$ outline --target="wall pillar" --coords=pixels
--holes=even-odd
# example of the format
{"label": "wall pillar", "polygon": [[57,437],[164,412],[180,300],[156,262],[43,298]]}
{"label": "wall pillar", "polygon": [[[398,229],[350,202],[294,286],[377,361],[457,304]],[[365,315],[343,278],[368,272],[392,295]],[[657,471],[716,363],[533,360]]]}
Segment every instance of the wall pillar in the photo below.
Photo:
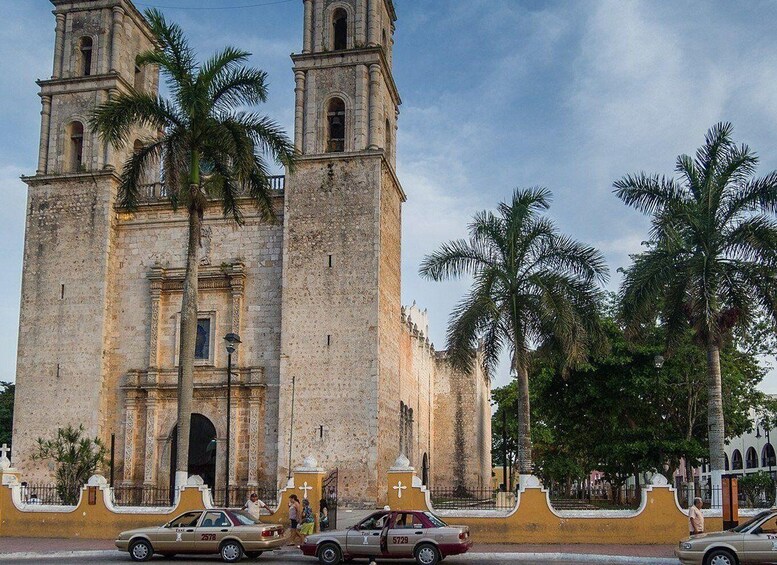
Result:
{"label": "wall pillar", "polygon": [[156,391],[149,391],[149,396],[147,397],[146,410],[145,458],[144,465],[144,485],[155,485],[157,478],[157,471],[159,464],[157,457],[157,443],[156,438],[158,414],[158,400],[156,395]]}
{"label": "wall pillar", "polygon": [[379,15],[380,13],[378,4],[379,0],[368,0],[368,30],[367,42],[368,46],[377,46],[379,42]]}
{"label": "wall pillar", "polygon": [[62,70],[64,45],[65,25],[65,19],[66,17],[64,13],[57,13],[56,16],[55,39],[55,46],[53,66],[52,79],[56,79],[61,78]]}
{"label": "wall pillar", "polygon": [[151,316],[149,340],[149,359],[148,364],[150,368],[156,368],[159,366],[158,359],[158,342],[159,320],[159,313],[162,289],[162,284],[164,276],[162,267],[154,266],[149,274],[150,284],[151,306]]}
{"label": "wall pillar", "polygon": [[380,147],[378,134],[379,130],[379,95],[381,72],[379,64],[372,64],[369,68],[370,81],[369,96],[369,149],[374,150]]}
{"label": "wall pillar", "polygon": [[51,96],[42,96],[41,123],[39,150],[39,159],[38,163],[37,174],[46,174],[47,170],[48,152],[50,133],[51,103]]}
{"label": "wall pillar", "polygon": [[135,460],[134,455],[136,451],[135,442],[137,423],[138,418],[137,393],[133,391],[128,391],[125,403],[124,455],[123,478],[124,485],[134,485],[134,472]]}
{"label": "wall pillar", "polygon": [[312,0],[303,0],[304,4],[304,26],[303,49],[303,53],[311,53],[313,31],[313,13]]}
{"label": "wall pillar", "polygon": [[120,48],[119,46],[124,14],[124,9],[119,6],[114,6],[112,13],[112,29],[110,55],[110,63],[109,67],[111,72],[119,72],[119,54]]}
{"label": "wall pillar", "polygon": [[258,486],[258,455],[261,447],[261,452],[264,453],[264,444],[263,440],[264,434],[259,432],[262,420],[260,410],[263,403],[261,396],[262,389],[250,389],[248,403],[248,431],[247,435],[248,443],[248,476],[247,478],[249,486]]}
{"label": "wall pillar", "polygon": [[305,72],[301,71],[295,71],[295,147],[297,151],[302,152],[304,145],[304,115],[305,93]]}
{"label": "wall pillar", "polygon": [[415,471],[404,454],[400,454],[393,466],[388,471],[388,489],[387,503],[393,509],[403,509],[407,508],[418,509],[428,509],[426,497],[427,490],[422,484],[421,479],[416,476]]}

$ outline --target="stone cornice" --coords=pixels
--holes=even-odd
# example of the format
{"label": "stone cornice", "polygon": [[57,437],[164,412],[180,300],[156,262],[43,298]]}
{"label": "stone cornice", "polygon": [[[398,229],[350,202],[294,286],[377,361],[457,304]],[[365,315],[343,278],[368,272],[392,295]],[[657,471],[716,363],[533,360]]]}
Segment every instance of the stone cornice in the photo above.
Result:
{"label": "stone cornice", "polygon": [[112,168],[90,171],[40,175],[20,176],[21,180],[31,187],[54,182],[60,182],[64,180],[86,181],[90,180],[107,178],[120,183],[120,178],[117,172]]}
{"label": "stone cornice", "polygon": [[140,11],[136,8],[131,0],[50,0],[55,7],[53,14],[77,11],[92,11],[101,9],[119,7],[123,8],[128,16],[133,19],[135,23],[148,39],[156,44],[156,39],[151,30],[148,23]]}

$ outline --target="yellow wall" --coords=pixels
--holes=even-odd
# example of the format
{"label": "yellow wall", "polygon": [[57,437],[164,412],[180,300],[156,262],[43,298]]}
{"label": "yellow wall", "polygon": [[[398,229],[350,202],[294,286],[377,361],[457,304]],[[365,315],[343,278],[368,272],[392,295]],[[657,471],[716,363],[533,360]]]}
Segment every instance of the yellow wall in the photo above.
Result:
{"label": "yellow wall", "polygon": [[[679,540],[688,536],[689,527],[687,515],[678,507],[674,490],[667,486],[651,486],[644,489],[644,505],[631,516],[617,517],[561,517],[552,511],[546,491],[539,487],[528,487],[519,494],[516,507],[509,515],[489,517],[452,516],[447,514],[443,517],[448,523],[469,526],[474,543],[542,543],[637,544],[676,544]],[[414,474],[410,472],[389,472],[389,505],[395,509],[410,509],[429,508],[426,490],[420,486],[412,487]],[[722,530],[722,517],[711,517],[706,519],[705,530],[710,531]],[[398,489],[400,481],[407,489]],[[401,490],[401,498],[396,494]]]}
{"label": "yellow wall", "polygon": [[[152,526],[161,525],[178,515],[189,510],[206,508],[207,487],[186,487],[182,493],[178,504],[172,511],[164,513],[151,513],[142,508],[140,512],[119,512],[112,510],[106,502],[105,497],[110,497],[110,490],[106,487],[83,487],[78,507],[62,511],[21,510],[13,503],[12,486],[0,486],[0,537],[27,537],[60,538],[76,537],[88,539],[115,539],[121,531]],[[267,523],[289,524],[287,503],[290,495],[294,492],[302,502],[306,491],[317,520],[319,502],[322,488],[323,472],[296,473],[293,485],[281,491],[277,511],[262,520]],[[88,489],[95,490],[94,504],[90,505]],[[306,483],[309,488],[301,489]]]}

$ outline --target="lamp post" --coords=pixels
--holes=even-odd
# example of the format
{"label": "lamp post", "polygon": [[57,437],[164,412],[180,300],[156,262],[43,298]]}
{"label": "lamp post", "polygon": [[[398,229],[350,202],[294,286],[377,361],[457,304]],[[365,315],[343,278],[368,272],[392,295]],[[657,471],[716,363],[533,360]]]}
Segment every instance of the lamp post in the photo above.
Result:
{"label": "lamp post", "polygon": [[241,341],[238,334],[234,333],[228,333],[224,338],[228,355],[227,378],[227,413],[226,417],[227,421],[226,430],[226,462],[225,469],[226,473],[225,478],[225,506],[229,507],[230,456],[231,440],[231,389],[232,367],[232,355]]}

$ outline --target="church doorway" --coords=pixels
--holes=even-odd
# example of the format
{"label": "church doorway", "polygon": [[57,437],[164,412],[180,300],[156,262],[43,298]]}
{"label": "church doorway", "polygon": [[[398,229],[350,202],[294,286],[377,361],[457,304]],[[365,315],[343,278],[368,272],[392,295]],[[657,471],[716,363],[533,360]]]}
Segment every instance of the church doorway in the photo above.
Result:
{"label": "church doorway", "polygon": [[[192,413],[189,440],[188,475],[199,475],[208,486],[213,490],[215,486],[216,464],[216,429],[212,422],[206,417],[200,414]],[[170,485],[171,499],[175,494],[175,473],[177,462],[177,425],[173,428],[171,437],[170,472]]]}

